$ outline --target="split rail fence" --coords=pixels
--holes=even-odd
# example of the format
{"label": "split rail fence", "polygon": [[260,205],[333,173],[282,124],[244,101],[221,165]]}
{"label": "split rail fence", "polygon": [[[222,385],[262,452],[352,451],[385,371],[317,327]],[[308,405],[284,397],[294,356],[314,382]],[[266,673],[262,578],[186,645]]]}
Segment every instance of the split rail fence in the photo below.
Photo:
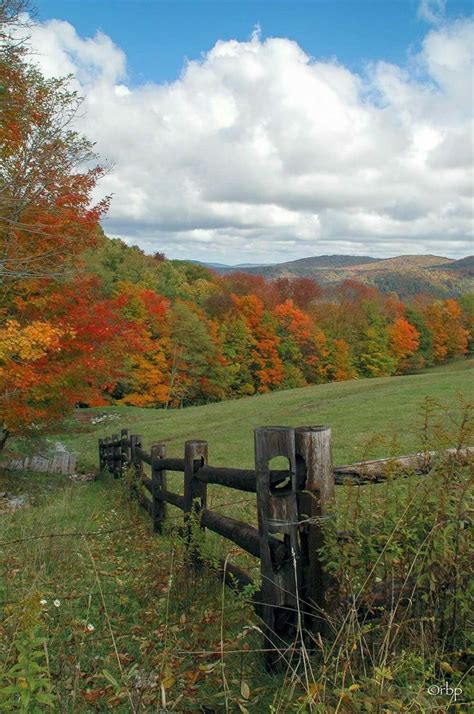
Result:
{"label": "split rail fence", "polygon": [[[323,544],[324,522],[332,517],[335,500],[335,486],[351,480],[359,484],[372,484],[386,479],[392,465],[409,468],[411,472],[427,473],[431,454],[416,454],[395,459],[386,459],[333,468],[331,453],[331,428],[324,426],[291,428],[274,426],[254,429],[255,469],[212,467],[208,462],[208,442],[200,440],[185,441],[183,458],[166,458],[166,444],[156,442],[146,452],[140,435],[131,434],[125,429],[118,435],[99,440],[100,470],[108,470],[119,479],[130,466],[134,473],[130,490],[151,518],[154,531],[161,532],[167,515],[167,503],[184,511],[184,538],[188,546],[190,563],[196,567],[202,563],[192,528],[197,521],[202,530],[208,529],[231,541],[260,561],[261,590],[254,594],[254,608],[263,621],[267,667],[274,669],[288,647],[303,631],[324,634],[326,623],[337,604],[337,586],[326,571],[318,553]],[[258,528],[207,508],[207,488],[213,484],[256,494]],[[254,584],[251,575],[235,564],[221,559],[218,571],[227,584],[238,591]],[[182,495],[167,489],[167,472],[179,472],[184,474]],[[271,462],[276,457],[285,457],[288,463],[287,469],[273,469]],[[145,465],[150,466],[150,476],[145,472]]]}

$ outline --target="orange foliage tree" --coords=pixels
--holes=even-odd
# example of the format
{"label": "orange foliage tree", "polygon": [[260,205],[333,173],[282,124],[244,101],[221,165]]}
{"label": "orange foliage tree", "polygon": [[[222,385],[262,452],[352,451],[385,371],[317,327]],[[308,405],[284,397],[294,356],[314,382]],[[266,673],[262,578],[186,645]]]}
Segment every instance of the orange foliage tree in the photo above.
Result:
{"label": "orange foliage tree", "polygon": [[467,352],[468,344],[468,330],[464,327],[463,322],[462,312],[458,302],[454,299],[448,299],[444,301],[437,301],[429,303],[424,310],[425,323],[432,335],[434,356],[436,362],[440,362],[447,358],[459,356]]}
{"label": "orange foliage tree", "polygon": [[243,318],[254,339],[254,345],[250,353],[250,371],[253,376],[255,384],[255,390],[262,393],[267,392],[281,385],[285,375],[283,364],[278,351],[280,340],[276,333],[275,328],[269,315],[265,313],[263,303],[255,294],[240,296],[232,295],[235,312]]}
{"label": "orange foliage tree", "polygon": [[80,403],[95,405],[108,403],[104,396],[119,377],[128,350],[138,348],[135,325],[122,317],[123,302],[118,299],[99,299],[97,280],[91,279],[62,285],[60,289],[16,301],[21,320],[7,320],[0,330],[0,390],[1,446],[10,435],[37,435],[47,431],[64,417],[71,405]]}
{"label": "orange foliage tree", "polygon": [[390,350],[397,361],[397,371],[403,371],[403,367],[406,359],[416,353],[420,342],[420,335],[416,328],[404,317],[399,317],[388,328]]}
{"label": "orange foliage tree", "polygon": [[96,403],[122,363],[132,328],[122,319],[118,302],[101,299],[99,282],[80,277],[80,253],[95,242],[99,219],[107,209],[108,199],[91,204],[92,191],[103,172],[103,167],[91,165],[94,155],[92,143],[75,131],[73,125],[80,101],[65,79],[46,80],[35,66],[28,61],[26,44],[14,40],[10,31],[21,19],[17,12],[22,3],[6,3],[0,6],[0,283],[0,448],[11,434],[34,434],[43,432],[64,416],[66,409],[77,402]]}

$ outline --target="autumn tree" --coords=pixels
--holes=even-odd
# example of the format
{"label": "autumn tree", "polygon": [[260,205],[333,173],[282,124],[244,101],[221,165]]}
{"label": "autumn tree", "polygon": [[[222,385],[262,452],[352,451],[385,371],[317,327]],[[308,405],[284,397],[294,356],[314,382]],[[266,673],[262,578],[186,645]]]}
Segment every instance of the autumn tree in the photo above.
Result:
{"label": "autumn tree", "polygon": [[94,244],[97,222],[107,209],[108,200],[104,199],[91,207],[91,194],[104,170],[101,166],[83,167],[95,159],[92,143],[72,128],[81,101],[76,93],[70,90],[67,79],[44,79],[38,69],[20,55],[7,62],[0,61],[0,273],[0,282],[9,296],[14,282],[14,290],[29,289],[29,281],[50,278],[58,278],[77,267],[77,256],[89,245]]}
{"label": "autumn tree", "polygon": [[451,358],[465,354],[468,348],[468,331],[463,323],[463,316],[461,308],[459,304],[456,300],[451,298],[444,301],[435,301],[428,304],[424,310],[424,315],[426,324],[432,335],[434,357],[436,362],[440,362],[446,359]]}
{"label": "autumn tree", "polygon": [[415,327],[404,317],[398,317],[388,328],[390,351],[397,361],[397,371],[402,372],[407,364],[407,359],[415,354],[419,346],[419,341],[420,335]]}
{"label": "autumn tree", "polygon": [[170,368],[169,357],[171,350],[170,327],[167,318],[169,314],[169,302],[164,298],[153,291],[127,282],[122,282],[117,285],[117,296],[122,302],[122,313],[125,318],[132,321],[136,332],[139,337],[137,349],[130,351],[126,362],[126,373],[114,386],[112,395],[124,404],[145,407],[157,407],[165,405],[170,402]]}
{"label": "autumn tree", "polygon": [[327,375],[327,358],[329,354],[326,337],[324,333],[311,319],[309,315],[295,305],[292,299],[288,299],[274,310],[278,323],[277,333],[280,338],[279,352],[285,366],[286,373],[285,386],[303,386],[307,383],[317,383],[326,381]]}
{"label": "autumn tree", "polygon": [[350,345],[343,339],[334,338],[330,347],[330,355],[328,361],[327,375],[330,380],[335,381],[342,381],[357,378],[357,373],[354,367],[350,347]]}
{"label": "autumn tree", "polygon": [[78,403],[91,405],[107,404],[106,396],[122,373],[125,356],[129,350],[139,348],[134,324],[122,317],[122,302],[118,299],[101,299],[96,279],[65,284],[45,292],[18,299],[17,306],[21,319],[7,319],[0,331],[0,448],[10,435],[33,436],[45,433],[64,417],[71,406]]}
{"label": "autumn tree", "polygon": [[284,367],[278,352],[280,339],[276,333],[275,325],[270,314],[266,312],[262,300],[254,294],[242,296],[234,295],[233,298],[236,314],[242,317],[252,336],[254,343],[249,356],[249,368],[254,381],[256,391],[264,393],[281,386],[284,379]]}
{"label": "autumn tree", "polygon": [[273,284],[278,293],[280,304],[289,299],[299,308],[306,311],[310,305],[322,296],[322,290],[313,278],[303,277],[288,278],[282,277],[276,279]]}
{"label": "autumn tree", "polygon": [[120,317],[120,306],[113,301],[103,299],[97,279],[79,278],[81,251],[95,243],[99,219],[107,208],[107,199],[91,206],[92,192],[104,169],[90,163],[95,159],[92,143],[75,131],[74,122],[81,101],[65,79],[45,79],[29,60],[27,43],[15,37],[25,4],[14,0],[4,0],[0,5],[0,283],[2,287],[0,298],[0,445],[4,444],[10,434],[35,434],[43,432],[64,416],[67,408],[79,401],[90,403],[100,400],[123,361],[130,335],[129,326]]}
{"label": "autumn tree", "polygon": [[217,331],[206,320],[204,315],[191,305],[182,301],[177,301],[170,311],[171,334],[170,399],[171,405],[178,406],[222,399],[225,395],[225,380],[224,369],[225,361],[221,352]]}

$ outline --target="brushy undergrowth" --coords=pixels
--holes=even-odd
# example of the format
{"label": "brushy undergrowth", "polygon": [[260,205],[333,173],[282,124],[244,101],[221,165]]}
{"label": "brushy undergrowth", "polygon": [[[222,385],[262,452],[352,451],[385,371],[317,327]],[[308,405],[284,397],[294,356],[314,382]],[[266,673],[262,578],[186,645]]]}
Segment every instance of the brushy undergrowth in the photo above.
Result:
{"label": "brushy undergrowth", "polygon": [[[428,475],[392,473],[387,482],[359,487],[351,483],[338,488],[335,518],[327,523],[324,557],[337,588],[339,604],[331,616],[324,637],[307,637],[305,648],[287,652],[287,667],[277,676],[268,675],[263,665],[258,621],[247,597],[235,595],[209,574],[209,564],[197,571],[189,568],[178,527],[182,515],[171,509],[165,535],[153,536],[148,518],[128,498],[128,486],[103,475],[93,483],[76,483],[53,490],[50,476],[44,501],[0,517],[0,609],[0,711],[118,712],[312,712],[345,714],[407,712],[468,712],[474,693],[470,680],[473,642],[470,628],[472,553],[469,537],[472,517],[472,471],[465,459],[435,459]],[[460,449],[473,443],[469,405],[463,403],[455,414],[427,400],[420,413],[419,438],[421,452],[451,447]],[[384,444],[394,454],[404,451],[399,443]],[[238,561],[238,548],[228,547],[231,560]],[[368,443],[365,458],[381,445]],[[203,549],[212,561],[212,546]],[[237,505],[230,514],[239,517]]]}

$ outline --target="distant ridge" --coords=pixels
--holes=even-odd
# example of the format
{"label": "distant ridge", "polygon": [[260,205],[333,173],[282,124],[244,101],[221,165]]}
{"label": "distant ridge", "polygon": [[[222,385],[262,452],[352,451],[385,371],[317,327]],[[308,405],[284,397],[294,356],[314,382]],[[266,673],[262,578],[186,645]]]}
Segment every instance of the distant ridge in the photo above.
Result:
{"label": "distant ridge", "polygon": [[449,265],[449,270],[463,271],[468,276],[474,277],[474,255],[468,256],[461,259],[456,260],[452,261]]}
{"label": "distant ridge", "polygon": [[272,279],[283,277],[289,278],[304,277],[312,278],[321,285],[336,285],[344,280],[352,279],[377,288],[383,292],[394,292],[404,299],[424,291],[440,298],[458,295],[474,288],[474,256],[469,256],[456,260],[441,256],[429,255],[404,255],[381,259],[368,256],[338,255],[325,255],[299,259],[271,265],[261,265],[243,264],[232,266],[213,263],[202,264],[222,274],[239,271]]}
{"label": "distant ridge", "polygon": [[187,262],[189,262],[200,265],[210,268],[225,271],[230,270],[232,271],[244,268],[258,267],[261,265],[257,263],[246,263],[231,265],[221,263],[211,262],[204,262],[197,260],[191,260]]}

